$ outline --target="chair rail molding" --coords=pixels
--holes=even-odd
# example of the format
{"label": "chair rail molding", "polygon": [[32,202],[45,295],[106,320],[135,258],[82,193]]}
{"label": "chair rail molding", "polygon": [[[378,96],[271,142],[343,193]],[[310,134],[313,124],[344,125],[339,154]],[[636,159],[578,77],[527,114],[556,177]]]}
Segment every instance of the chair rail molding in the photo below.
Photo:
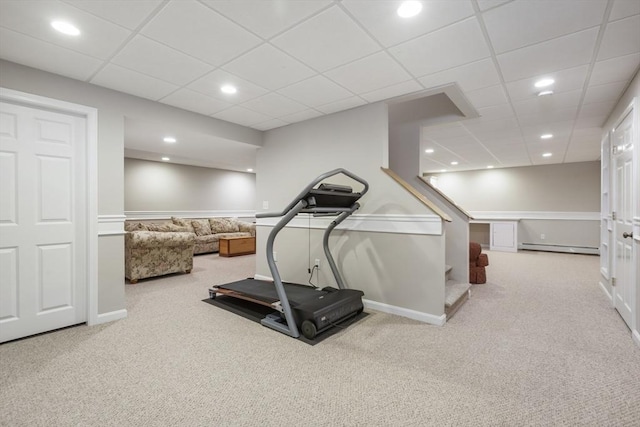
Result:
{"label": "chair rail molding", "polygon": [[483,220],[561,220],[584,221],[600,221],[601,217],[601,212],[572,212],[550,211],[470,211],[471,215],[478,221]]}
{"label": "chair rail molding", "polygon": [[111,236],[124,235],[125,233],[124,229],[125,215],[98,215],[98,236]]}
{"label": "chair rail molding", "polygon": [[255,218],[256,210],[195,210],[193,211],[125,211],[124,213],[127,220],[168,220],[172,217],[191,218],[227,217],[246,218]]}

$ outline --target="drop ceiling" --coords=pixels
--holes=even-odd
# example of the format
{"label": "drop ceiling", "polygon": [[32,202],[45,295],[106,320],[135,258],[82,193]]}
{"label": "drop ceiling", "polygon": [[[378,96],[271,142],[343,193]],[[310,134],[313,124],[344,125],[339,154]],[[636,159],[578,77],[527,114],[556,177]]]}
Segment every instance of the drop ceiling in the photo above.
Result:
{"label": "drop ceiling", "polygon": [[[422,13],[406,20],[395,14],[400,1],[366,0],[225,1],[209,0],[109,0],[23,1],[1,0],[0,5],[0,58],[263,131],[343,110],[453,83],[457,85],[481,117],[423,128],[423,149],[432,148],[433,154],[422,153],[423,171],[461,170],[597,160],[603,124],[640,66],[640,0],[461,0],[423,1]],[[132,157],[150,158],[161,153],[142,140],[158,130],[148,123],[128,122],[125,146]],[[228,169],[241,169],[255,152],[219,142],[215,151],[219,160],[228,151]],[[182,163],[203,162],[199,146],[208,142],[194,137],[192,143],[171,147]],[[79,37],[69,37],[54,31],[49,24],[52,18],[69,20],[82,31]],[[541,76],[554,78],[553,95],[538,97],[534,84]],[[219,91],[222,84],[233,84],[239,91],[230,96]],[[553,138],[541,141],[540,134],[553,134]]]}

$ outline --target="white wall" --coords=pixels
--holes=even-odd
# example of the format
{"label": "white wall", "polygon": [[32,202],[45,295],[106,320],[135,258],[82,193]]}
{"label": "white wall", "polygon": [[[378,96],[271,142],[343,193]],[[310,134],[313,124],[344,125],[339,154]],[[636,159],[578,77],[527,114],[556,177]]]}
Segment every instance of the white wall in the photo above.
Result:
{"label": "white wall", "polygon": [[[525,218],[520,221],[518,239],[520,243],[535,243],[553,245],[581,246],[595,248],[599,247],[600,169],[600,162],[582,162],[576,163],[446,173],[438,174],[438,188],[458,204],[473,215],[519,215]],[[568,218],[561,220],[556,217]]]}
{"label": "white wall", "polygon": [[[257,189],[258,211],[264,211],[261,204],[268,201],[270,211],[278,211],[284,208],[309,182],[322,173],[340,167],[347,169],[369,182],[371,191],[361,200],[362,208],[356,215],[373,215],[391,229],[402,227],[397,217],[410,219],[416,215],[427,216],[430,212],[382,171],[379,167],[386,166],[388,147],[388,121],[386,104],[378,103],[318,118],[265,132],[263,148],[258,151],[257,164]],[[444,276],[444,255],[435,250],[441,243],[442,235],[392,232],[358,231],[336,231],[331,243],[337,263],[342,270],[349,287],[363,290],[367,299],[440,317],[444,312],[444,288],[434,278]],[[321,232],[302,228],[287,228],[276,238],[275,249],[278,253],[278,264],[283,280],[306,283],[308,279],[307,259],[321,258],[323,266],[327,266],[321,247]],[[263,249],[271,226],[259,225],[257,233],[258,239],[257,274],[270,276]],[[325,268],[321,273],[322,285],[330,285],[329,270]]]}
{"label": "white wall", "polygon": [[255,209],[255,174],[185,165],[124,158],[124,189],[125,201],[124,208],[128,215],[132,211],[152,214],[159,211],[165,212],[204,211],[251,211]]}

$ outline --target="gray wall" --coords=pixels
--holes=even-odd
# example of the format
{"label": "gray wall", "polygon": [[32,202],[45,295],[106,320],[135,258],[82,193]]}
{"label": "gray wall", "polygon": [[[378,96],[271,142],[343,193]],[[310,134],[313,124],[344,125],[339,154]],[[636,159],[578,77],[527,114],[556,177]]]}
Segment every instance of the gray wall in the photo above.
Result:
{"label": "gray wall", "polygon": [[[175,122],[190,126],[194,131],[255,145],[261,145],[262,133],[258,131],[122,93],[6,61],[0,59],[0,86],[10,89],[93,107],[98,110],[98,216],[124,216],[124,116],[152,121]],[[102,314],[125,309],[124,286],[124,240],[122,236],[111,236],[101,235],[98,244],[98,313]]]}
{"label": "gray wall", "polygon": [[255,174],[176,164],[125,158],[124,165],[125,211],[172,211],[255,210]]}
{"label": "gray wall", "polygon": [[[518,229],[518,242],[557,245],[582,246],[595,248],[599,247],[599,220],[569,220],[545,219],[549,214],[590,213],[596,216],[600,209],[600,162],[587,162],[498,169],[435,174],[438,178],[438,187],[459,205],[473,214],[487,212],[524,213],[531,217],[539,216],[539,219],[524,219],[520,221]],[[472,229],[472,235],[481,239],[480,243],[488,244],[486,230],[481,226],[477,226]]]}
{"label": "gray wall", "polygon": [[[388,120],[386,104],[377,103],[265,132],[263,148],[258,151],[257,199],[261,210],[263,201],[269,202],[269,211],[280,211],[315,177],[326,171],[342,167],[367,180],[372,188],[362,200],[362,207],[358,214],[428,215],[428,210],[379,169],[386,164],[388,149]],[[341,231],[336,233],[331,245],[349,286],[365,291],[365,298],[438,316],[444,313],[444,290],[441,283],[444,272],[444,254],[435,250],[441,243],[442,235],[422,235],[356,231]],[[278,264],[283,279],[305,283],[308,279],[307,260],[319,258],[325,267],[326,261],[320,247],[320,231],[288,228],[277,237],[275,249],[278,253]],[[257,274],[270,276],[263,249],[271,226],[258,226]],[[321,280],[330,280],[325,274],[326,267],[321,272]]]}

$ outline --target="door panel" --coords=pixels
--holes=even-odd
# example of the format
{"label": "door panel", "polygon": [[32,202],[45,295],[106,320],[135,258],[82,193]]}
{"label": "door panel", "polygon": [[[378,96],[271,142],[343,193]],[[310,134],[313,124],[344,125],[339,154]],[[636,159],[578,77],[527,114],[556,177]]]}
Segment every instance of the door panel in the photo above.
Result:
{"label": "door panel", "polygon": [[613,292],[614,306],[631,330],[633,328],[634,296],[635,286],[633,278],[633,249],[633,239],[627,236],[631,236],[633,217],[632,206],[634,186],[633,177],[633,160],[632,115],[631,111],[613,133],[613,145],[615,149],[613,157],[614,167],[614,186],[613,190],[615,219],[614,220],[614,245],[615,251],[614,258],[615,286],[612,288]]}
{"label": "door panel", "polygon": [[86,120],[80,117],[3,102],[0,106],[0,193],[2,197],[0,211],[0,342],[68,326],[86,321],[86,273],[87,269],[86,252],[86,182],[82,177],[86,176]]}

